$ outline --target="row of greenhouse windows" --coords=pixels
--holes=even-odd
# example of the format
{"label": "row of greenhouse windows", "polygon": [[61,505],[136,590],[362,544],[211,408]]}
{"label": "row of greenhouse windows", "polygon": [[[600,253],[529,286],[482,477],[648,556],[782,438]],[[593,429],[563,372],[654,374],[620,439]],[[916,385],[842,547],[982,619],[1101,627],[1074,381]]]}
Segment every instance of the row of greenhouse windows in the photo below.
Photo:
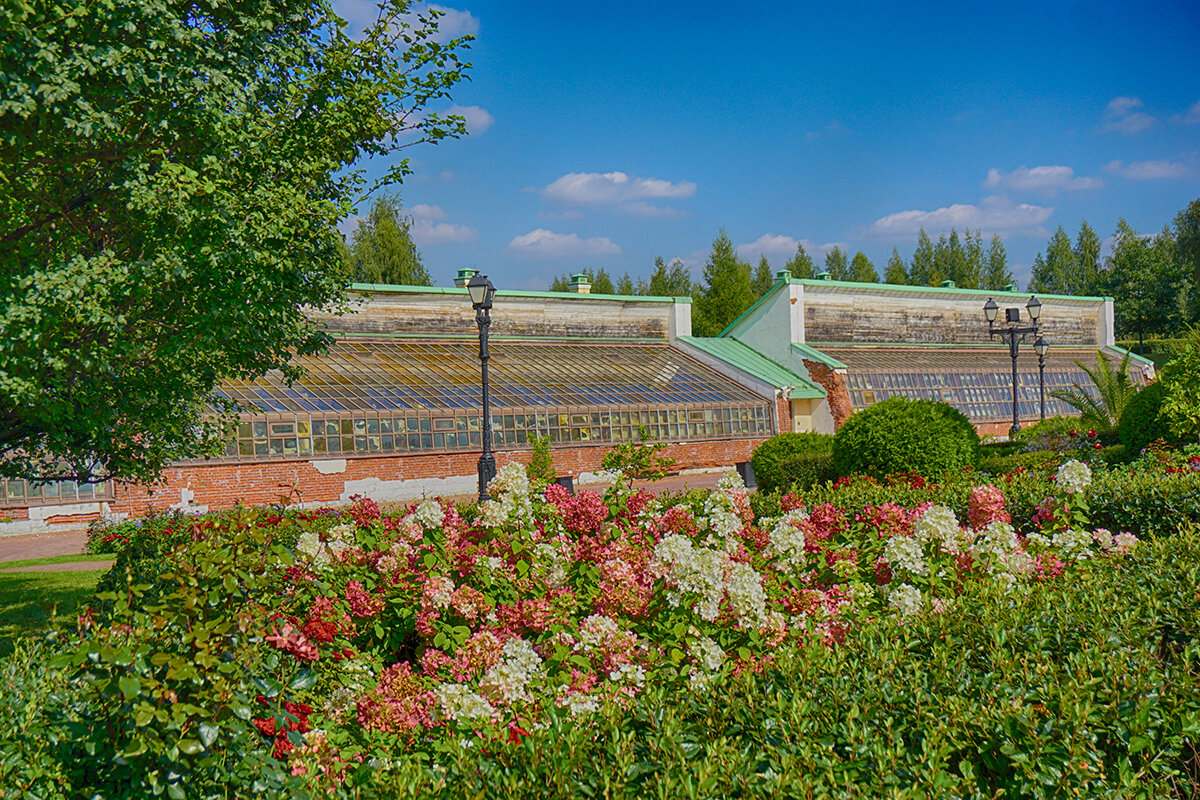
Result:
{"label": "row of greenhouse windows", "polygon": [[[1011,376],[997,373],[966,375],[912,374],[851,374],[848,383],[851,402],[856,408],[862,408],[895,396],[949,403],[972,419],[1006,418],[1011,414],[1012,402]],[[1074,384],[1081,385],[1086,393],[1095,394],[1094,387],[1081,372],[1077,379],[1073,373],[1055,372],[1046,375],[1046,413],[1050,416],[1075,414],[1076,410],[1064,401],[1051,397],[1049,392]],[[1017,385],[1018,412],[1020,416],[1037,416],[1041,411],[1040,388],[1037,374],[1019,373]]]}
{"label": "row of greenhouse windows", "polygon": [[110,499],[110,488],[108,482],[84,483],[68,480],[44,482],[36,482],[19,479],[0,480],[0,504],[17,505],[87,502],[93,502]]}
{"label": "row of greenhouse windows", "polygon": [[[236,439],[226,444],[225,457],[243,459],[279,456],[314,456],[369,453],[437,451],[480,448],[482,441],[481,416],[442,416],[316,418],[300,416],[268,420],[243,420],[238,424]],[[565,413],[504,413],[492,415],[493,447],[528,445],[534,436],[548,436],[553,444],[636,441],[642,425],[652,440],[668,440],[768,435],[770,430],[769,407],[757,406],[629,411],[573,411]]]}

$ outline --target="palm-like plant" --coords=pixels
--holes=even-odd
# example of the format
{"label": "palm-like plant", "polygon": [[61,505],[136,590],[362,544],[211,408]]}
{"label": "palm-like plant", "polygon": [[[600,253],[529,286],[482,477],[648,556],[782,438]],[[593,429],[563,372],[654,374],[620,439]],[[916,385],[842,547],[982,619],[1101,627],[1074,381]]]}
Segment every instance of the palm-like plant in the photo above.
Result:
{"label": "palm-like plant", "polygon": [[1069,389],[1052,391],[1051,396],[1064,401],[1081,413],[1081,420],[1099,431],[1109,431],[1115,429],[1126,406],[1140,389],[1129,378],[1128,367],[1130,355],[1127,351],[1116,370],[1106,354],[1097,350],[1097,363],[1093,369],[1077,360],[1073,362],[1090,377],[1096,388],[1096,395],[1091,394],[1076,382]]}

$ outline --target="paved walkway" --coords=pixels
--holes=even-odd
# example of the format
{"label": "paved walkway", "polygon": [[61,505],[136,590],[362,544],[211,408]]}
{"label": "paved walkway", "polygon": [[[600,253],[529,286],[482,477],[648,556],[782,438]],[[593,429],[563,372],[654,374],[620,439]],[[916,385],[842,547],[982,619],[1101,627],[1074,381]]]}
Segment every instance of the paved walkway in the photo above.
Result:
{"label": "paved walkway", "polygon": [[0,536],[0,562],[51,557],[61,555],[81,554],[85,552],[86,538],[86,530],[79,529],[66,531],[6,536]]}

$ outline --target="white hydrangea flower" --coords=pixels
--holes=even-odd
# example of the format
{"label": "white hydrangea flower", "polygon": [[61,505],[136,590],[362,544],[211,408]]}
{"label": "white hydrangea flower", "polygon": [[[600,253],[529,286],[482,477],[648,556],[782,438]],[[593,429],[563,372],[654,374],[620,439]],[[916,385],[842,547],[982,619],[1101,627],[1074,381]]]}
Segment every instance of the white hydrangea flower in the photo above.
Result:
{"label": "white hydrangea flower", "polygon": [[480,683],[480,688],[493,697],[499,697],[508,703],[529,699],[527,686],[540,670],[542,659],[535,651],[531,643],[519,637],[515,637],[505,642],[499,661],[486,672]]}
{"label": "white hydrangea flower", "polygon": [[424,592],[434,606],[438,608],[446,608],[450,605],[452,596],[456,588],[453,580],[445,576],[432,576],[426,581]]}
{"label": "white hydrangea flower", "polygon": [[779,565],[787,569],[803,568],[807,561],[807,554],[805,550],[806,541],[804,532],[799,523],[809,517],[804,510],[797,509],[789,512],[776,520],[770,532],[770,541],[764,551],[768,558],[777,559]]}
{"label": "white hydrangea flower", "polygon": [[409,517],[423,528],[440,528],[444,520],[444,513],[441,506],[437,501],[431,500],[425,500],[419,504]]}
{"label": "white hydrangea flower", "polygon": [[1140,540],[1130,532],[1126,531],[1118,534],[1114,537],[1115,549],[1121,552],[1128,552],[1135,548]]}
{"label": "white hydrangea flower", "polygon": [[901,584],[891,590],[888,597],[888,604],[899,612],[902,617],[908,617],[920,612],[923,603],[922,594],[919,588],[906,584]]}
{"label": "white hydrangea flower", "polygon": [[616,682],[627,683],[633,686],[640,687],[644,685],[646,677],[645,669],[640,665],[632,663],[622,663],[609,673],[610,680]]}
{"label": "white hydrangea flower", "polygon": [[495,715],[495,709],[487,699],[474,692],[466,684],[452,683],[442,683],[435,688],[434,693],[445,716],[456,721],[489,718]]}
{"label": "white hydrangea flower", "polygon": [[609,637],[619,632],[620,628],[617,622],[607,615],[601,614],[594,614],[585,618],[581,623],[579,629],[579,638],[576,649],[591,649],[599,646]]}
{"label": "white hydrangea flower", "polygon": [[666,577],[668,581],[667,601],[677,607],[685,594],[699,595],[693,611],[710,622],[718,616],[720,603],[725,594],[724,571],[729,558],[725,552],[702,547],[697,549],[685,535],[669,534],[656,545],[650,573]]}
{"label": "white hydrangea flower", "polygon": [[731,562],[728,567],[728,579],[725,588],[729,598],[731,609],[743,625],[757,627],[766,617],[766,595],[762,585],[762,576],[748,564],[737,562]]}
{"label": "white hydrangea flower", "polygon": [[721,492],[741,491],[746,489],[745,485],[736,469],[730,469],[718,480],[717,489]]}
{"label": "white hydrangea flower", "polygon": [[545,581],[550,588],[561,588],[566,585],[569,577],[570,560],[562,555],[559,547],[549,542],[537,542],[532,549],[539,559],[535,562],[538,573]]}
{"label": "white hydrangea flower", "polygon": [[1051,539],[1040,533],[1036,532],[1028,532],[1024,537],[1027,545],[1042,550],[1048,548],[1051,544]]}
{"label": "white hydrangea flower", "polygon": [[689,655],[698,668],[710,673],[718,671],[726,659],[727,655],[714,640],[708,637],[698,637],[688,646]]}
{"label": "white hydrangea flower", "polygon": [[953,510],[943,505],[932,505],[914,522],[914,535],[921,543],[934,542],[944,551],[951,554],[957,554],[967,549],[974,538],[973,532],[963,530]]}
{"label": "white hydrangea flower", "polygon": [[1115,540],[1113,534],[1107,529],[1103,528],[1099,528],[1092,532],[1092,539],[1105,551],[1111,550],[1115,545]]}
{"label": "white hydrangea flower", "polygon": [[318,559],[323,553],[324,549],[319,539],[318,533],[314,531],[304,531],[300,536],[297,542],[296,549],[298,553],[305,555],[311,558]]}
{"label": "white hydrangea flower", "polygon": [[599,711],[600,707],[599,703],[596,698],[581,692],[573,692],[565,699],[565,707],[575,716],[592,713]]}
{"label": "white hydrangea flower", "polygon": [[927,575],[928,571],[920,541],[915,538],[901,535],[890,537],[885,546],[883,556],[894,568],[904,570],[913,575]]}
{"label": "white hydrangea flower", "polygon": [[1061,465],[1056,474],[1056,482],[1065,488],[1067,492],[1072,493],[1083,491],[1092,484],[1092,471],[1087,465],[1077,460],[1071,460]]}
{"label": "white hydrangea flower", "polygon": [[1069,529],[1064,531],[1056,532],[1051,539],[1052,546],[1060,551],[1063,556],[1078,560],[1090,557],[1093,538],[1089,532],[1077,529]]}

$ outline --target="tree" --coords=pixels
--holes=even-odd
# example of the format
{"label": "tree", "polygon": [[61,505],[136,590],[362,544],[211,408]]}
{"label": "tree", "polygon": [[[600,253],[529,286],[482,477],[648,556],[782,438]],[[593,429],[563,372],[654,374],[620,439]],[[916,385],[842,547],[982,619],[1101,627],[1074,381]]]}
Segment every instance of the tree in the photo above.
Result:
{"label": "tree", "polygon": [[753,283],[756,296],[761,297],[770,291],[775,282],[774,275],[765,255],[760,255],[760,260],[753,274]]}
{"label": "tree", "polygon": [[868,257],[861,251],[857,251],[850,264],[848,280],[857,282],[870,283],[879,283],[879,278],[878,271]]}
{"label": "tree", "polygon": [[917,286],[933,286],[938,284],[941,280],[937,277],[933,244],[923,227],[919,229],[917,246],[914,252],[909,273],[911,284]]}
{"label": "tree", "polygon": [[1171,305],[1177,282],[1172,274],[1177,271],[1174,255],[1174,243],[1166,235],[1148,239],[1141,236],[1122,218],[1118,224],[1113,249],[1106,262],[1105,273],[1106,288],[1114,299],[1117,336],[1137,335],[1142,350],[1145,335],[1170,331],[1173,312],[1177,307]]}
{"label": "tree", "polygon": [[347,277],[352,281],[372,284],[431,285],[430,275],[422,263],[420,253],[411,236],[412,218],[404,215],[399,195],[388,192],[376,198],[367,216],[360,219],[350,238],[349,246],[342,249]]}
{"label": "tree", "polygon": [[1066,283],[1069,294],[1081,296],[1093,296],[1101,293],[1100,280],[1100,261],[1101,241],[1085,219],[1081,225],[1073,251],[1074,259],[1074,269],[1068,274]]}
{"label": "tree", "polygon": [[1031,279],[1028,285],[1028,291],[1043,294],[1070,294],[1070,277],[1077,269],[1074,250],[1071,241],[1061,224],[1047,244],[1045,256],[1040,253],[1035,257]]}
{"label": "tree", "polygon": [[631,277],[628,272],[625,272],[616,283],[615,293],[619,295],[630,296],[635,294],[635,288]]}
{"label": "tree", "polygon": [[986,259],[986,264],[981,282],[981,288],[996,291],[1000,291],[1011,285],[1015,285],[1015,280],[1007,265],[1006,250],[998,233],[993,235]]}
{"label": "tree", "polygon": [[885,270],[883,281],[884,283],[898,285],[908,285],[909,279],[907,268],[897,249],[894,247]]}
{"label": "tree", "polygon": [[588,274],[591,282],[591,293],[596,294],[605,294],[609,295],[616,294],[616,289],[610,276],[605,269],[601,268],[593,274],[590,269],[585,269],[585,273]]}
{"label": "tree", "polygon": [[1191,328],[1183,352],[1165,366],[1161,380],[1166,394],[1160,414],[1175,435],[1182,437],[1200,434],[1200,328]]}
{"label": "tree", "polygon": [[[1188,280],[1193,294],[1200,286],[1200,199],[1199,197],[1178,213],[1174,219],[1174,237],[1176,244],[1176,257]],[[1193,302],[1188,317],[1188,321],[1196,321],[1200,314],[1200,306]]]}
{"label": "tree", "polygon": [[691,296],[694,292],[690,271],[679,259],[674,259],[667,265],[661,256],[655,258],[655,269],[651,276],[647,294],[654,296]]}
{"label": "tree", "polygon": [[814,264],[811,258],[807,253],[802,243],[798,243],[796,252],[790,260],[785,263],[785,267],[790,270],[793,278],[800,279],[810,279],[814,277],[816,272]]}
{"label": "tree", "polygon": [[749,265],[738,257],[728,234],[723,228],[713,243],[711,251],[703,273],[704,284],[695,299],[693,326],[697,336],[715,336],[733,321],[755,301],[755,294]]}
{"label": "tree", "polygon": [[933,281],[932,285],[939,285],[946,280],[950,280],[958,284],[967,271],[966,262],[966,255],[956,229],[952,229],[949,237],[943,234],[935,247],[934,255],[935,273],[932,277]]}
{"label": "tree", "polygon": [[[56,0],[0,4],[0,71],[10,92],[0,102],[0,403],[0,474],[10,477],[153,480],[168,462],[215,453],[236,410],[212,391],[224,378],[250,378],[275,368],[295,377],[289,358],[318,351],[329,341],[305,310],[338,307],[345,299],[339,224],[366,182],[356,163],[362,156],[395,156],[402,147],[466,134],[465,120],[426,112],[426,107],[447,97],[468,66],[459,60],[463,38],[442,45],[434,38],[437,10],[412,13],[406,0],[389,0],[357,41],[324,0],[213,0],[205,3],[123,2],[80,5]],[[397,182],[410,171],[407,159],[397,159],[377,185]]]}
{"label": "tree", "polygon": [[844,281],[850,279],[850,270],[846,254],[839,247],[835,246],[832,250],[827,253],[824,264],[824,270],[829,273],[830,277],[834,280]]}
{"label": "tree", "polygon": [[980,287],[984,270],[985,259],[981,233],[978,229],[973,233],[968,230],[965,235],[965,257],[963,271],[954,279],[959,287],[964,288],[975,289]]}

